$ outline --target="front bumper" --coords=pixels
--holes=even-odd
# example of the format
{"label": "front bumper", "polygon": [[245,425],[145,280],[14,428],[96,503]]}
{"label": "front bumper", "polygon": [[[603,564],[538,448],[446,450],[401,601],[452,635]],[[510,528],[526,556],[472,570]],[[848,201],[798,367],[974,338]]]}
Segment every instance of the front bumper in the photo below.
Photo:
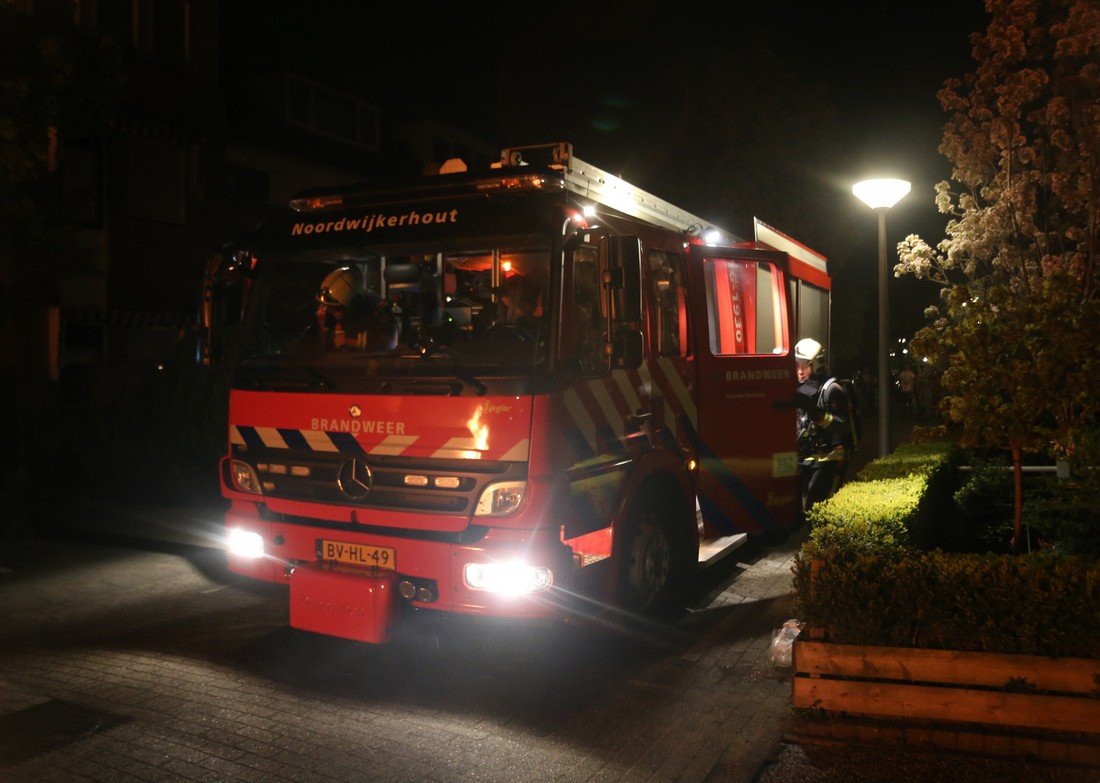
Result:
{"label": "front bumper", "polygon": [[394,615],[397,577],[395,573],[368,573],[358,574],[326,568],[319,564],[309,564],[294,569],[290,582],[290,626],[298,629],[365,642],[378,644],[387,642]]}
{"label": "front bumper", "polygon": [[[231,571],[256,579],[289,584],[291,591],[291,626],[366,641],[384,641],[386,629],[395,616],[394,606],[400,600],[417,609],[508,617],[545,618],[562,615],[564,590],[570,586],[573,567],[571,552],[552,531],[489,528],[472,543],[458,543],[459,536],[444,534],[435,535],[405,530],[363,532],[343,526],[263,519],[255,504],[234,502],[226,515],[226,531],[241,530],[257,534],[263,541],[263,556],[249,557],[228,553],[228,565]],[[550,568],[554,576],[550,588],[520,595],[501,594],[470,588],[463,574],[467,563],[517,563]],[[383,568],[350,566],[326,561],[320,557],[322,541],[389,550],[394,558]],[[408,599],[396,596],[401,582],[428,589],[414,591]]]}

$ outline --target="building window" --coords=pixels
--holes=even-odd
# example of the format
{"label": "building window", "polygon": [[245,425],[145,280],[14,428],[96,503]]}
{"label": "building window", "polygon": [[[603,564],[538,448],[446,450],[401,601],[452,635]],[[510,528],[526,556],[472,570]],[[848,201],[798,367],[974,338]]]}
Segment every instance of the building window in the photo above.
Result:
{"label": "building window", "polygon": [[92,227],[101,226],[101,171],[99,150],[76,146],[65,146],[62,152],[60,172],[61,178],[61,195],[64,214],[68,220],[77,224]]}
{"label": "building window", "polygon": [[175,223],[185,223],[185,160],[181,149],[140,139],[129,139],[127,144],[126,189],[127,215]]}
{"label": "building window", "polygon": [[288,79],[286,115],[290,123],[307,129],[317,134],[333,138],[376,152],[379,144],[378,113],[374,106],[345,94],[298,77]]}
{"label": "building window", "polygon": [[356,140],[356,109],[355,102],[349,98],[321,89],[315,89],[313,93],[313,123],[318,131],[347,140]]}

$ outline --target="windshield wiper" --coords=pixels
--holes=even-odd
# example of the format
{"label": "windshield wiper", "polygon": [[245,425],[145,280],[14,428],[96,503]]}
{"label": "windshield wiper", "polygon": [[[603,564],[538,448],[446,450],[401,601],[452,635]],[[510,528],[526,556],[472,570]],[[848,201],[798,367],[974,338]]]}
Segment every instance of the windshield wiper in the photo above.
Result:
{"label": "windshield wiper", "polygon": [[487,392],[487,387],[471,373],[451,363],[439,361],[440,357],[449,356],[445,354],[434,354],[428,345],[423,345],[418,356],[429,361],[436,367],[443,370],[452,376],[462,381],[475,391],[478,396],[484,396]]}
{"label": "windshield wiper", "polygon": [[315,367],[283,354],[269,354],[249,357],[242,361],[242,365],[269,363],[294,368],[304,372],[315,380],[318,388],[329,391],[335,391],[336,385],[334,381]]}

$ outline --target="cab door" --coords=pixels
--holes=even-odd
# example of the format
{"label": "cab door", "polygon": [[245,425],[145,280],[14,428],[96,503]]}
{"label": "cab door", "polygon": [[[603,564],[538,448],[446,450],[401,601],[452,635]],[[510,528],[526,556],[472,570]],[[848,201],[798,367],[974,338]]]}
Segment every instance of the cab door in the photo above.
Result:
{"label": "cab door", "polygon": [[693,246],[689,249],[696,357],[698,486],[697,492],[704,525],[704,539],[792,526],[798,521],[796,413],[789,405],[796,387],[787,286],[786,254],[770,251]]}

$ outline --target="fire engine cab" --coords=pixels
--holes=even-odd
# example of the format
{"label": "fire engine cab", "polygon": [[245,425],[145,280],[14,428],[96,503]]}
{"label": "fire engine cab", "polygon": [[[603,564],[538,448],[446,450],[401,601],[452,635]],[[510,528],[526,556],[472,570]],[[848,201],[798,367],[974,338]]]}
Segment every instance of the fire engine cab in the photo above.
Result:
{"label": "fire engine cab", "polygon": [[801,335],[827,340],[830,284],[825,258],[758,220],[753,241],[742,240],[575,157],[569,144],[504,149],[498,164],[477,173],[450,161],[438,175],[406,182],[309,192],[293,199],[289,212],[225,247],[208,263],[204,303],[208,358],[221,351],[232,364],[228,449],[221,465],[228,567],[239,574],[288,585],[292,627],[372,643],[384,642],[407,610],[538,618],[561,616],[581,594],[642,614],[675,605],[701,570],[751,535],[791,529],[799,523],[795,413],[784,405],[796,387],[792,345]]}

